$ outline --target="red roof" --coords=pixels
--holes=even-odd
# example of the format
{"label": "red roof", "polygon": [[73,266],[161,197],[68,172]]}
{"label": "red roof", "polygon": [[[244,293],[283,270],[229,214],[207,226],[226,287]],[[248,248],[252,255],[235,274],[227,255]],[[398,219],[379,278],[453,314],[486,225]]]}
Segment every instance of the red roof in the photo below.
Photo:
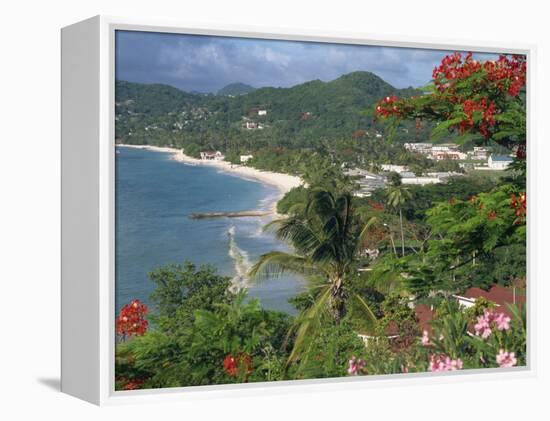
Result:
{"label": "red roof", "polygon": [[433,318],[433,311],[428,305],[424,304],[418,304],[415,308],[416,317],[418,321],[419,326],[422,331],[427,330],[430,334],[431,330],[431,322]]}
{"label": "red roof", "polygon": [[476,299],[482,297],[500,306],[499,310],[509,315],[510,315],[506,304],[515,304],[519,307],[523,306],[526,300],[525,289],[515,288],[515,294],[513,289],[504,287],[500,285],[494,285],[487,291],[474,287],[470,288],[462,295],[467,298]]}

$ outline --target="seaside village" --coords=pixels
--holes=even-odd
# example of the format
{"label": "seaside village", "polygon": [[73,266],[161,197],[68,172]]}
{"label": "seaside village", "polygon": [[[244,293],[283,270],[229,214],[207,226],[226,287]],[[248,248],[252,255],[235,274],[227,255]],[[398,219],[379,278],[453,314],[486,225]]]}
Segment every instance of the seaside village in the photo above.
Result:
{"label": "seaside village", "polygon": [[[513,157],[493,154],[489,147],[476,147],[466,152],[460,151],[458,145],[453,143],[437,144],[421,143],[405,143],[404,148],[409,151],[420,154],[435,161],[449,160],[456,161],[462,170],[491,171],[505,171],[513,161]],[[375,190],[386,187],[388,183],[388,175],[393,172],[398,173],[401,177],[402,183],[407,185],[423,185],[444,183],[452,177],[464,176],[463,172],[428,172],[419,176],[410,171],[406,165],[382,164],[377,173],[363,169],[357,168],[346,169],[345,173],[356,180],[358,188],[354,194],[359,197],[369,197]],[[462,295],[453,295],[452,298],[456,300],[461,308],[466,309],[474,306],[477,300],[488,300],[494,303],[498,309],[508,317],[513,317],[507,304],[525,305],[525,298],[524,294],[518,294],[515,287],[508,288],[495,284],[487,291],[474,287],[470,288]],[[413,299],[409,305],[414,311],[420,327],[424,332],[431,332],[431,324],[434,314],[434,308],[425,304],[416,304]],[[199,153],[202,161],[223,161],[226,157],[219,151],[203,151]],[[388,326],[386,333],[389,340],[398,336],[397,326]],[[263,128],[257,123],[246,119],[244,128],[248,130]],[[367,347],[370,341],[376,341],[378,337],[362,334],[358,334]],[[240,156],[240,164],[245,165],[254,155],[249,154]],[[366,250],[370,258],[376,258],[378,250]],[[265,115],[266,110],[258,110],[258,115]]]}
{"label": "seaside village", "polygon": [[[488,147],[475,147],[471,150],[464,152],[460,151],[458,145],[453,143],[440,144],[424,143],[405,143],[404,148],[409,151],[420,154],[435,161],[449,160],[456,161],[462,170],[489,171],[504,171],[513,161],[513,157],[493,154]],[[359,168],[349,168],[345,170],[346,175],[354,178],[359,186],[354,194],[359,197],[368,197],[377,189],[386,187],[388,180],[388,174],[392,172],[398,173],[401,177],[402,183],[408,185],[422,185],[444,183],[451,177],[459,177],[465,174],[461,172],[428,172],[421,175],[416,175],[406,165],[382,164],[377,172],[370,171]],[[200,151],[200,158],[204,161],[224,161],[225,157],[221,151]],[[249,160],[253,158],[252,154],[240,155],[240,163],[245,166]]]}

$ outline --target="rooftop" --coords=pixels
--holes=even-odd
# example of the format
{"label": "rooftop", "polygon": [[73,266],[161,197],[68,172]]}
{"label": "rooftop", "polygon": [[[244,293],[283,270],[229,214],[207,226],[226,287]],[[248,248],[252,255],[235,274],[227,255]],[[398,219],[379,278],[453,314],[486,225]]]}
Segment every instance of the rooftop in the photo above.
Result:
{"label": "rooftop", "polygon": [[491,159],[492,161],[507,162],[512,162],[513,160],[511,157],[498,155],[491,155]]}

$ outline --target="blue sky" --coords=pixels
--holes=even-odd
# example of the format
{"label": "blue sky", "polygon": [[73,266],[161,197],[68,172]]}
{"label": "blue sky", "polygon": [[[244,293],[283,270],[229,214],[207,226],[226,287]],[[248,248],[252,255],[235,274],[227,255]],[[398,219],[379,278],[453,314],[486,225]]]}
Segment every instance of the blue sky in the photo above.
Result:
{"label": "blue sky", "polygon": [[278,87],[288,87],[315,79],[330,81],[344,74],[359,70],[372,72],[398,88],[421,86],[429,82],[433,69],[449,51],[365,46],[236,38],[127,31],[116,31],[116,79],[145,83],[162,83],[171,85],[186,91],[215,92],[230,83],[241,82],[257,87],[271,86]]}

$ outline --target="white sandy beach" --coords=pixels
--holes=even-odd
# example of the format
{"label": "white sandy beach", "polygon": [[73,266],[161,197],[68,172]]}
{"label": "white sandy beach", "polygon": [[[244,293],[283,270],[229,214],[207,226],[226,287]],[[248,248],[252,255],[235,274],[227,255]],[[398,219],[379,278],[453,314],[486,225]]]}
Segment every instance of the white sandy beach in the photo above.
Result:
{"label": "white sandy beach", "polygon": [[303,184],[303,180],[299,177],[286,174],[259,170],[255,168],[241,165],[237,165],[224,161],[217,161],[211,160],[207,161],[194,158],[184,154],[182,150],[168,147],[160,147],[148,145],[135,145],[121,144],[116,146],[151,150],[171,153],[174,160],[191,165],[202,165],[215,167],[223,171],[240,177],[258,181],[274,186],[281,192],[280,198],[293,188]]}

